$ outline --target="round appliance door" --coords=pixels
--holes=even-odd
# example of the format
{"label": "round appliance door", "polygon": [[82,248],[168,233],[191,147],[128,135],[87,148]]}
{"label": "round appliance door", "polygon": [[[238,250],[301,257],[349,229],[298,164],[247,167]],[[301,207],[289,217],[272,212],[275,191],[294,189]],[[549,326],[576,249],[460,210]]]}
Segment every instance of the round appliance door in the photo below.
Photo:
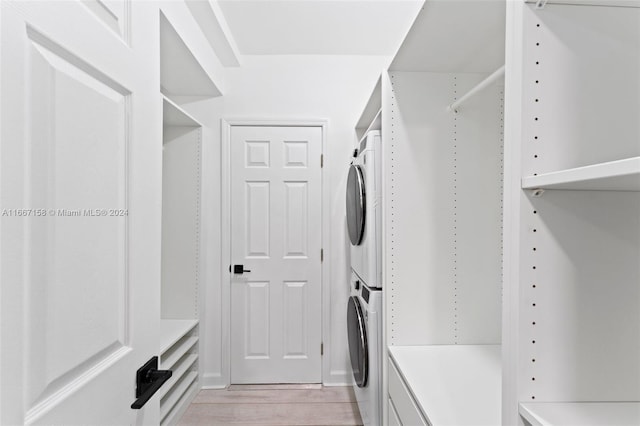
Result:
{"label": "round appliance door", "polygon": [[359,165],[351,165],[349,170],[347,183],[346,200],[346,206],[347,224],[350,241],[354,245],[358,245],[361,243],[365,227],[365,193],[364,180],[362,170]]}
{"label": "round appliance door", "polygon": [[351,364],[355,381],[358,387],[363,387],[367,386],[369,357],[368,358],[367,335],[364,314],[361,304],[357,296],[352,296],[349,298],[347,315],[348,327],[348,340]]}

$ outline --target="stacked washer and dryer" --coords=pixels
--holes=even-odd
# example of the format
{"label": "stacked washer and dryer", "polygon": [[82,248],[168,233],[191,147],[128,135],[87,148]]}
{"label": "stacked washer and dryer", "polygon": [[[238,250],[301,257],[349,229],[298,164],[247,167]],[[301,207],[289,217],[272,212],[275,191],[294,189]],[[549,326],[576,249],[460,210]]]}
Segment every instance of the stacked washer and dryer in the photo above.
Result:
{"label": "stacked washer and dryer", "polygon": [[363,422],[365,426],[377,426],[382,424],[382,356],[383,352],[382,331],[383,321],[382,317],[381,230],[382,202],[381,196],[382,180],[381,155],[382,151],[380,131],[374,130],[367,133],[355,151],[348,175],[346,197],[347,228],[351,245],[351,275],[347,317],[348,327],[348,342],[353,375],[354,390]]}

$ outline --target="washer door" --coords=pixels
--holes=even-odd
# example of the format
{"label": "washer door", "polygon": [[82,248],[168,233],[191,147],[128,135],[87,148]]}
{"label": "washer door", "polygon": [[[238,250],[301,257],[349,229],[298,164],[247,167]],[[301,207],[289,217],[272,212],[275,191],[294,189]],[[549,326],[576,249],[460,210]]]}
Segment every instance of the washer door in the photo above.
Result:
{"label": "washer door", "polygon": [[351,165],[349,171],[347,183],[346,200],[346,206],[347,224],[349,236],[352,245],[358,245],[361,243],[365,227],[365,190],[363,174],[360,165]]}
{"label": "washer door", "polygon": [[369,360],[368,353],[366,325],[364,315],[361,304],[357,296],[352,296],[349,298],[347,315],[348,327],[348,340],[351,364],[355,381],[358,387],[364,387],[367,385]]}

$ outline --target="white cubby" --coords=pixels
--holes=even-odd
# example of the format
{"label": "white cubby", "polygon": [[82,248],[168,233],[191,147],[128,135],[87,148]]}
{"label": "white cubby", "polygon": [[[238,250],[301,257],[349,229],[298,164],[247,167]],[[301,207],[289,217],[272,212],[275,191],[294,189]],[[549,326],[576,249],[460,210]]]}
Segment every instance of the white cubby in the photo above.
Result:
{"label": "white cubby", "polygon": [[502,189],[501,122],[501,87],[495,86],[469,100],[463,113],[448,112],[446,108],[456,96],[456,92],[464,93],[484,78],[485,74],[439,73],[392,71],[389,75],[391,94],[389,114],[391,123],[384,139],[387,177],[386,205],[387,267],[387,343],[393,345],[500,343],[501,301],[501,193]]}
{"label": "white cubby", "polygon": [[198,382],[198,356],[199,349],[198,340],[198,320],[161,320],[162,331],[161,336],[160,369],[168,369],[172,371],[172,376],[162,387],[159,392],[161,412],[161,425],[174,424],[185,411],[189,403],[199,389]]}
{"label": "white cubby", "polygon": [[509,296],[505,297],[513,320],[508,340],[505,402],[510,409],[502,424],[563,425],[638,424],[640,392],[640,127],[637,123],[640,109],[640,11],[638,2],[592,1],[548,2],[540,9],[533,3],[517,5],[512,15],[514,35],[512,61],[506,64],[521,72],[508,74],[507,81],[515,90],[508,95],[506,108],[514,113],[506,124],[512,128],[505,143],[514,145],[505,163],[514,177],[508,182],[507,197],[511,202],[506,219],[510,233],[505,236],[505,251],[514,254],[505,265]]}
{"label": "white cubby", "polygon": [[167,425],[176,423],[200,388],[199,360],[200,356],[200,306],[201,302],[200,263],[202,146],[203,126],[189,111],[191,100],[220,96],[220,92],[214,81],[167,16],[161,11],[160,24],[160,87],[163,115],[162,216],[161,325],[160,363],[162,368],[173,370],[173,376],[160,390],[161,424]]}
{"label": "white cubby", "polygon": [[[434,425],[449,424],[495,424],[500,421],[501,404],[502,242],[503,142],[505,5],[502,1],[476,2],[472,1],[454,2],[426,1],[421,11],[381,82],[384,165],[384,245],[385,338],[394,367],[411,396],[410,404],[389,394],[387,413],[395,413],[401,421],[422,418]],[[393,370],[388,367],[385,387],[390,390]],[[464,103],[453,111],[448,106],[465,96]],[[393,382],[397,397],[402,398],[399,385]],[[422,416],[409,411],[414,403]]]}
{"label": "white cubby", "polygon": [[[191,118],[165,99],[163,102],[165,115],[168,119],[163,128],[163,209],[162,222],[162,293],[161,314],[163,319],[198,319],[198,287],[200,204],[200,161],[202,129]],[[190,124],[177,126],[171,124],[177,122]]]}
{"label": "white cubby", "polygon": [[[458,413],[471,409],[483,396],[494,396],[480,405],[500,418],[483,416],[468,421],[526,425],[607,424],[638,424],[640,389],[640,130],[640,2],[623,1],[505,2],[459,2],[427,1],[381,82],[381,123],[384,151],[384,245],[385,337],[392,361],[386,372],[389,422],[408,418],[431,424],[467,423],[439,411],[445,404]],[[445,402],[430,394],[487,369],[473,351],[488,347],[495,348],[493,378],[478,378],[468,385],[479,398],[464,398],[464,392],[449,391]],[[358,137],[373,120],[378,95],[375,90],[357,126]],[[468,375],[455,362],[460,353],[470,357],[465,365],[476,365]],[[505,85],[484,83],[499,78],[504,63]],[[446,108],[463,96],[466,102],[452,111]],[[451,351],[443,360],[433,355]]]}
{"label": "white cubby", "polygon": [[538,175],[637,157],[640,155],[640,127],[637,123],[640,109],[640,26],[638,22],[640,11],[634,8],[548,4],[544,9],[537,9],[532,5],[525,6],[523,21],[523,102],[522,128],[523,176]]}

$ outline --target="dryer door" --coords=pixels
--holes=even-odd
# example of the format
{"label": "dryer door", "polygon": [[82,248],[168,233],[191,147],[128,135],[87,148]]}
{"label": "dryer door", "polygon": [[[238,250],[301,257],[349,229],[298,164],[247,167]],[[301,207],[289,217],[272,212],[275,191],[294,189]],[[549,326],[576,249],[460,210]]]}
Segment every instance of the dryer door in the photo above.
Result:
{"label": "dryer door", "polygon": [[346,195],[346,206],[347,224],[349,236],[352,245],[358,245],[361,243],[365,227],[365,190],[364,179],[361,167],[358,165],[351,165],[349,170]]}
{"label": "dryer door", "polygon": [[351,364],[355,381],[358,387],[364,387],[367,385],[369,360],[367,336],[366,323],[362,306],[357,296],[351,296],[348,303],[348,310],[347,314],[348,326],[348,340]]}

